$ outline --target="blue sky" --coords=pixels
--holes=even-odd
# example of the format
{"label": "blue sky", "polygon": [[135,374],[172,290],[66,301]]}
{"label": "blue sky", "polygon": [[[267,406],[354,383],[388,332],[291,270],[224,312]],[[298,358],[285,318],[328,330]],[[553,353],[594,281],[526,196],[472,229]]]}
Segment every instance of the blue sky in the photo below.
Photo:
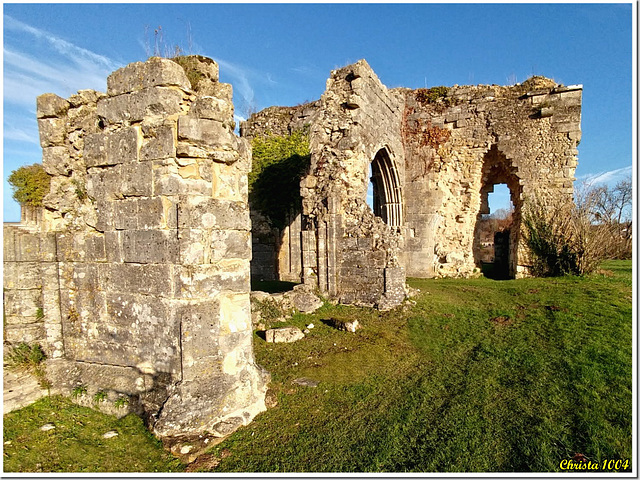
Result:
{"label": "blue sky", "polygon": [[3,137],[3,212],[5,222],[18,220],[19,212],[5,178],[18,166],[42,161],[35,116],[35,97],[50,91],[66,98],[80,89],[106,90],[106,77],[112,71],[131,62],[145,60],[154,50],[157,27],[162,31],[161,51],[179,44],[185,51],[213,57],[220,64],[221,80],[233,84],[236,112],[240,117],[251,107],[260,109],[273,105],[294,105],[319,98],[331,70],[365,58],[386,86],[415,88],[460,84],[514,84],[534,74],[553,78],[558,84],[583,84],[582,142],[579,147],[578,180],[593,179],[614,182],[631,174],[633,133],[633,17],[632,4],[277,4],[4,4],[3,18]]}

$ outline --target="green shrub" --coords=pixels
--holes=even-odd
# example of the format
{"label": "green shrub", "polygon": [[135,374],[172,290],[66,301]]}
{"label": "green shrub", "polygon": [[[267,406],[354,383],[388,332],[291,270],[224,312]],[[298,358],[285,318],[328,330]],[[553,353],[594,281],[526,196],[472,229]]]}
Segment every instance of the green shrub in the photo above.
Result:
{"label": "green shrub", "polygon": [[8,178],[9,183],[13,189],[13,198],[22,205],[41,206],[44,196],[49,192],[50,184],[50,177],[45,171],[41,164],[32,164],[34,165],[23,166],[13,171]]}
{"label": "green shrub", "polygon": [[300,191],[300,181],[302,177],[308,170],[310,163],[310,151],[307,131],[297,130],[286,136],[268,135],[264,137],[257,137],[252,140],[253,160],[252,170],[249,174],[249,197],[251,205],[269,217],[276,227],[281,228],[286,227],[287,214],[291,208],[299,211],[301,202]]}
{"label": "green shrub", "polygon": [[610,241],[610,232],[605,226],[594,223],[589,197],[577,196],[577,203],[547,200],[536,198],[526,199],[523,214],[523,236],[529,255],[531,273],[535,276],[583,275],[594,272],[606,256],[608,242]]}

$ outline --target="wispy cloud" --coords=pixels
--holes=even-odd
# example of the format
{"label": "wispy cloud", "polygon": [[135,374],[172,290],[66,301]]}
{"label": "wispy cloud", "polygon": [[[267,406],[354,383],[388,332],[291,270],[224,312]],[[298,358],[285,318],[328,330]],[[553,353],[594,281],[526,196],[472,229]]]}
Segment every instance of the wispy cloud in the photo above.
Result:
{"label": "wispy cloud", "polygon": [[68,96],[80,89],[91,88],[104,91],[108,74],[119,67],[117,63],[107,57],[78,46],[50,33],[4,15],[5,40],[4,45],[4,101],[26,107],[32,112],[35,107],[35,97],[46,92],[53,92],[63,96]]}
{"label": "wispy cloud", "polygon": [[223,73],[228,75],[235,80],[234,84],[237,88],[238,92],[247,103],[251,104],[255,102],[255,94],[250,82],[249,78],[253,76],[253,72],[248,68],[242,66],[219,58],[213,58],[218,64]]}
{"label": "wispy cloud", "polygon": [[591,174],[586,174],[578,176],[577,179],[587,185],[593,185],[601,183],[608,184],[614,183],[629,178],[632,174],[632,166],[628,166],[617,169]]}

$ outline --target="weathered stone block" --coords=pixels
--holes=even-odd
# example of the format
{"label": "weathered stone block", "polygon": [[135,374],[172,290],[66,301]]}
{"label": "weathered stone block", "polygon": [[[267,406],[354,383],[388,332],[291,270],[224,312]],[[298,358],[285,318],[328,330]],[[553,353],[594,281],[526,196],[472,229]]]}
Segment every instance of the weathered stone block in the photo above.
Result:
{"label": "weathered stone block", "polygon": [[[4,293],[4,314],[8,316],[25,317],[33,317],[33,320],[25,323],[32,323],[36,321],[42,321],[42,318],[38,318],[39,309],[42,313],[42,291],[40,287],[34,289],[27,289],[19,290],[7,289]],[[23,323],[20,319],[10,321],[7,317],[7,323]]]}
{"label": "weathered stone block", "polygon": [[51,175],[62,175],[67,176],[71,174],[73,160],[70,157],[68,148],[63,146],[52,146],[54,147],[43,148],[43,153],[42,160],[43,166],[46,172]]}
{"label": "weathered stone block", "polygon": [[185,140],[201,146],[222,150],[233,151],[237,150],[238,140],[230,129],[224,126],[221,122],[192,116],[181,116],[178,121],[178,140]]}
{"label": "weathered stone block", "polygon": [[190,90],[191,87],[183,68],[176,63],[168,59],[157,57],[153,57],[143,63],[139,62],[133,63],[115,71],[107,79],[107,93],[111,96],[119,95],[125,93],[134,92],[151,87],[158,86],[177,86],[184,90]]}
{"label": "weathered stone block", "polygon": [[248,260],[226,260],[213,265],[188,265],[181,267],[176,267],[179,275],[179,298],[210,298],[224,291],[241,293],[250,291],[250,269]]}
{"label": "weathered stone block", "polygon": [[115,231],[109,231],[105,233],[105,248],[107,255],[107,262],[112,263],[114,262],[119,263],[124,262],[124,258],[122,248],[122,232]]}
{"label": "weathered stone block", "polygon": [[137,162],[138,158],[138,130],[134,127],[128,127],[119,130],[108,135],[106,143],[106,155],[107,159],[105,165],[113,165],[117,164]]}
{"label": "weathered stone block", "polygon": [[121,171],[122,174],[121,193],[124,196],[151,196],[153,192],[152,175],[152,167],[151,163],[146,162],[142,163],[124,164]]}
{"label": "weathered stone block", "polygon": [[107,157],[107,138],[111,137],[101,133],[87,134],[84,139],[84,147],[83,156],[87,167],[103,166],[108,165],[114,165],[118,163],[122,163],[120,156]]}
{"label": "weathered stone block", "polygon": [[70,106],[69,102],[55,94],[51,93],[45,93],[45,94],[38,96],[36,100],[36,115],[38,119],[52,117],[61,117],[65,115]]}
{"label": "weathered stone block", "polygon": [[65,124],[64,119],[55,117],[53,118],[46,118],[38,119],[38,123],[40,143],[41,147],[64,146],[65,136]]}
{"label": "weathered stone block", "polygon": [[141,121],[150,116],[166,117],[180,113],[182,109],[181,105],[184,98],[184,94],[177,90],[164,87],[154,87],[133,93],[120,95],[113,97],[106,97],[99,100],[97,106],[97,114],[109,124],[124,124]]}
{"label": "weathered stone block", "polygon": [[176,230],[129,230],[123,232],[122,239],[124,261],[136,263],[177,263],[179,258],[178,251],[178,242]]}
{"label": "weathered stone block", "polygon": [[104,289],[110,292],[150,295],[169,298],[173,296],[174,289],[173,272],[171,265],[161,264],[149,264],[113,263],[99,266],[99,274],[100,283]]}
{"label": "weathered stone block", "polygon": [[93,262],[102,262],[106,261],[106,256],[104,235],[100,234],[93,235],[86,233],[58,233],[56,238],[58,262],[82,262],[86,261]]}
{"label": "weathered stone block", "polygon": [[270,343],[291,343],[299,340],[305,337],[304,333],[298,328],[296,327],[281,327],[283,328],[272,329],[266,330],[265,335],[266,341]]}
{"label": "weathered stone block", "polygon": [[182,228],[208,229],[225,230],[244,230],[249,231],[251,227],[248,206],[245,202],[237,201],[239,202],[221,200],[198,196],[190,196],[183,202],[178,205],[178,225]]}
{"label": "weathered stone block", "polygon": [[210,96],[205,97],[198,97],[191,107],[191,114],[197,118],[214,120],[215,121],[229,124],[234,121],[233,116],[233,104],[223,99]]}
{"label": "weathered stone block", "polygon": [[81,130],[87,133],[94,133],[98,131],[98,124],[99,120],[95,106],[81,105],[76,108],[70,108],[67,114],[67,131]]}
{"label": "weathered stone block", "polygon": [[3,265],[3,273],[4,289],[30,289],[42,287],[42,278],[40,272],[40,266],[39,262],[8,262]]}
{"label": "weathered stone block", "polygon": [[173,127],[169,125],[163,125],[161,126],[142,126],[142,132],[144,137],[140,152],[140,160],[143,161],[176,157],[175,136],[175,131]]}
{"label": "weathered stone block", "polygon": [[87,194],[94,199],[107,201],[116,199],[122,196],[122,185],[121,164],[116,166],[105,168],[90,168],[86,177],[86,184]]}

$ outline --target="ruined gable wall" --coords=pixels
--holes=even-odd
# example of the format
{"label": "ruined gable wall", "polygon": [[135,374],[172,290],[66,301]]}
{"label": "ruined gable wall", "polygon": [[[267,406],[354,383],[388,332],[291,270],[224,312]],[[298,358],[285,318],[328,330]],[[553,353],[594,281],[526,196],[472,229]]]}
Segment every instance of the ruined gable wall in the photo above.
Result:
{"label": "ruined gable wall", "polygon": [[[483,177],[483,167],[487,153],[492,147],[506,157],[508,166],[516,177],[520,190],[514,193],[516,202],[536,194],[546,194],[571,200],[573,176],[577,162],[577,144],[580,138],[581,87],[562,87],[547,79],[533,79],[528,83],[511,87],[486,86],[451,87],[443,104],[417,101],[419,91],[406,91],[405,138],[407,165],[406,205],[408,234],[406,252],[410,276],[470,275],[475,267],[473,248],[475,223],[481,210],[481,190],[488,179]],[[425,131],[431,129],[433,138],[441,128],[449,131],[433,142],[425,141]],[[514,239],[512,254],[516,255]]]}
{"label": "ruined gable wall", "polygon": [[[311,126],[310,138],[312,155],[310,174],[302,180],[303,214],[309,217],[315,225],[315,242],[307,240],[307,255],[303,256],[305,281],[317,278],[317,283],[321,290],[346,303],[376,304],[383,306],[398,304],[404,297],[404,271],[397,254],[402,247],[402,235],[398,229],[392,229],[373,213],[366,203],[366,193],[369,180],[369,166],[380,149],[385,149],[397,171],[398,177],[403,179],[403,153],[400,131],[402,112],[402,97],[388,91],[365,61],[361,60],[357,63],[332,72],[320,102],[321,115]],[[317,249],[315,253],[317,264],[312,262],[311,248],[314,242]]]}
{"label": "ruined gable wall", "polygon": [[191,65],[200,75],[194,88],[181,66],[167,59],[156,58],[122,68],[109,76],[107,94],[84,90],[66,100],[50,94],[38,99],[38,117],[45,170],[52,175],[52,188],[45,201],[42,237],[55,236],[55,264],[59,286],[59,304],[44,306],[45,319],[58,320],[59,343],[48,343],[60,359],[50,363],[48,372],[57,391],[69,393],[78,384],[87,385],[89,396],[100,390],[107,392],[111,401],[121,395],[130,396],[129,408],[147,414],[158,436],[173,436],[206,431],[215,436],[228,434],[264,409],[266,375],[254,364],[249,296],[250,231],[246,175],[250,168],[249,144],[233,135],[233,110],[230,85],[218,83],[217,64],[202,57],[190,57]]}

